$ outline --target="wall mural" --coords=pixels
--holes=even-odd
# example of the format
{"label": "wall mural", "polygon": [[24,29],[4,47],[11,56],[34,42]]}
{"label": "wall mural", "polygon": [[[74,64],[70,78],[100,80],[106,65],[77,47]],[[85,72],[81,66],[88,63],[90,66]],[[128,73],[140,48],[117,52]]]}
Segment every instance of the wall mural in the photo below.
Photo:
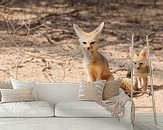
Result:
{"label": "wall mural", "polygon": [[[13,0],[12,2],[4,1],[0,2],[1,6],[0,11],[0,71],[0,81],[6,81],[15,78],[21,80],[34,80],[44,82],[79,82],[82,80],[87,80],[87,75],[83,63],[83,54],[80,42],[80,36],[77,36],[80,29],[80,33],[93,31],[97,27],[103,22],[105,23],[98,37],[98,50],[105,58],[109,64],[109,70],[115,79],[125,79],[129,70],[131,58],[130,47],[131,49],[132,34],[134,34],[134,44],[137,51],[139,52],[136,59],[138,60],[145,56],[142,51],[146,44],[145,36],[149,35],[149,43],[151,50],[151,60],[153,68],[153,81],[157,113],[163,113],[163,102],[160,100],[163,99],[163,22],[163,2],[160,0],[147,2],[139,1],[132,2],[128,0],[126,2],[122,1],[118,2],[112,0],[108,2],[103,0],[99,2],[89,1],[82,2],[81,0],[74,2],[73,0],[69,1],[64,0],[62,1],[37,1],[33,0],[26,2],[17,2],[17,0]],[[137,94],[134,98],[135,103],[139,105],[148,105],[151,101],[151,94]],[[149,90],[149,80],[142,81],[147,84],[145,88],[140,88],[143,86],[138,86],[137,90]],[[151,109],[137,109],[138,112],[151,112]],[[73,27],[74,23],[80,27],[76,33]],[[87,42],[93,46],[91,42],[97,42],[95,41],[89,41],[89,38],[94,35],[90,35],[87,38]],[[81,43],[84,44],[85,41]]]}

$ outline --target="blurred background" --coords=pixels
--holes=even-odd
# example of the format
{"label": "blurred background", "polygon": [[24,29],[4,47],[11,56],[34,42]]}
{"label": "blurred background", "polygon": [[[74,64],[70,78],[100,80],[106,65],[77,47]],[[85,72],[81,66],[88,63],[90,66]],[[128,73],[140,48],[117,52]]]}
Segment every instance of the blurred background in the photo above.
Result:
{"label": "blurred background", "polygon": [[[86,76],[82,62],[82,54],[78,40],[72,26],[74,23],[79,25],[85,31],[91,31],[104,21],[105,25],[101,34],[99,46],[99,50],[108,60],[110,68],[114,75],[115,79],[126,77],[127,70],[130,62],[129,52],[129,48],[131,45],[131,34],[135,34],[135,47],[141,50],[146,44],[145,39],[145,35],[149,35],[149,42],[153,50],[152,59],[152,63],[154,70],[154,86],[157,107],[157,112],[163,112],[161,99],[163,99],[163,19],[163,0],[23,0],[25,1],[17,0],[0,0],[0,80],[9,80],[11,77],[23,80],[35,80],[43,82],[79,82],[84,79],[86,81]],[[148,103],[149,98],[147,95],[135,98],[135,101],[140,104]]]}

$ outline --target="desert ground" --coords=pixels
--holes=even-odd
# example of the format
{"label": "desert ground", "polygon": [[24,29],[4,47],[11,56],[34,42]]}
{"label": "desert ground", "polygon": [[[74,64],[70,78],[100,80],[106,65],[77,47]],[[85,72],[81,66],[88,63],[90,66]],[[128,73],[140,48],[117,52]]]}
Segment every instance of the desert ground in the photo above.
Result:
{"label": "desert ground", "polygon": [[[146,46],[145,35],[149,34],[149,43],[153,50],[152,57],[152,61],[154,80],[154,89],[157,112],[159,113],[163,113],[163,101],[162,103],[163,95],[163,3],[161,0],[157,2],[157,5],[153,6],[153,3],[149,1],[145,2],[134,2],[130,1],[126,3],[109,2],[99,3],[98,4],[81,2],[71,3],[64,2],[62,3],[52,3],[45,1],[36,2],[32,1],[18,2],[13,0],[12,2],[0,2],[0,76],[0,80],[6,81],[12,78],[16,78],[22,80],[34,80],[42,82],[79,82],[82,80],[86,80],[86,75],[83,67],[82,60],[83,55],[77,37],[73,28],[73,24],[77,24],[86,31],[91,31],[99,25],[103,21],[106,23],[101,34],[99,44],[99,52],[105,56],[109,63],[110,68],[114,75],[115,79],[126,77],[128,67],[130,63],[129,49],[131,45],[131,34],[135,34],[135,46],[137,49],[141,49]],[[151,101],[151,96],[145,94],[134,98],[135,104],[138,105],[148,105]],[[137,109],[137,112],[151,112],[151,109]]]}

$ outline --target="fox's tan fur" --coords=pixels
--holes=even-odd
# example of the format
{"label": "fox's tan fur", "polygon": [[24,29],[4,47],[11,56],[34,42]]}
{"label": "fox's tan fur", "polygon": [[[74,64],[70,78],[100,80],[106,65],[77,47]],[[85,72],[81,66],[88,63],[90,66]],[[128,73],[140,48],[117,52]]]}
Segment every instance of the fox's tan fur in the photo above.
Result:
{"label": "fox's tan fur", "polygon": [[[134,68],[135,73],[143,74],[144,73],[148,73],[149,68],[148,63],[135,63]],[[145,47],[141,52],[136,54],[134,57],[134,61],[147,61],[148,56],[147,53],[147,48]],[[139,82],[138,81],[139,85],[139,86],[143,87],[143,90],[146,91],[147,89],[148,81],[148,77],[146,76],[137,76],[137,78]]]}
{"label": "fox's tan fur", "polygon": [[[147,52],[147,48],[145,46],[140,53],[138,52],[137,51],[135,55],[134,53],[134,61],[138,61],[138,63],[135,63],[134,66],[134,73],[142,74],[144,73],[148,73],[149,69],[148,63],[144,63],[142,62],[141,64],[141,61],[147,61],[148,56]],[[141,86],[145,92],[147,89],[148,81],[148,77],[146,76],[136,76],[134,79],[138,81],[138,85],[139,89]],[[130,71],[127,76],[130,77],[131,75],[131,71]]]}
{"label": "fox's tan fur", "polygon": [[112,73],[110,72],[108,62],[105,57],[98,52],[98,42],[99,36],[101,32],[104,25],[104,23],[101,23],[95,30],[89,33],[83,31],[78,25],[74,24],[73,26],[77,35],[78,36],[81,47],[82,50],[84,55],[83,59],[84,67],[85,67],[88,81],[92,82],[98,80],[108,80],[106,81],[112,80],[114,79]]}

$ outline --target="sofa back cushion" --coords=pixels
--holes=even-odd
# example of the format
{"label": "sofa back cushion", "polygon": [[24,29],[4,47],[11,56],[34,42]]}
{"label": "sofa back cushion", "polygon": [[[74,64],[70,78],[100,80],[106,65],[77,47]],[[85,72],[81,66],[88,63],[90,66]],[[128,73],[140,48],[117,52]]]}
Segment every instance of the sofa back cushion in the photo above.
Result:
{"label": "sofa back cushion", "polygon": [[38,100],[42,100],[47,101],[55,105],[57,103],[63,101],[74,101],[78,99],[79,89],[80,84],[78,83],[44,83],[36,82],[37,90],[37,96]]}

